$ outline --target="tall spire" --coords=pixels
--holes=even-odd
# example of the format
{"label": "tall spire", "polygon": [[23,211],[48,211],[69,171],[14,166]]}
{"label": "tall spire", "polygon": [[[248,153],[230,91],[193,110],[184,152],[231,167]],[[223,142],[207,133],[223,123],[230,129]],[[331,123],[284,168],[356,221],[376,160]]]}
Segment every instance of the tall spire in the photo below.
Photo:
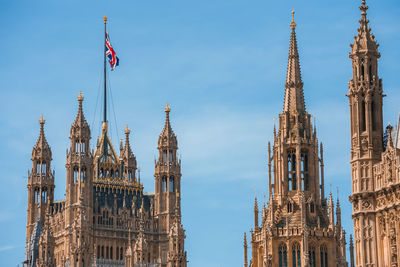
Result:
{"label": "tall spire", "polygon": [[254,228],[255,226],[254,230],[257,231],[259,229],[259,225],[258,221],[259,213],[258,204],[257,197],[255,197],[254,208]]}
{"label": "tall spire", "polygon": [[170,124],[170,121],[169,114],[171,110],[171,109],[167,102],[166,106],[165,106],[164,110],[166,114],[165,124],[162,133],[160,134],[166,136],[170,136],[174,135],[172,128]]}
{"label": "tall spire", "polygon": [[85,118],[83,111],[83,107],[82,102],[83,104],[84,97],[81,91],[77,97],[78,103],[79,103],[77,116],[76,116],[75,120],[72,125],[71,129],[71,133],[72,135],[72,131],[80,131],[80,134],[84,134],[82,135],[89,134],[90,136],[90,129],[88,124]]}
{"label": "tall spire", "polygon": [[299,60],[299,56],[296,36],[295,29],[297,25],[294,20],[294,15],[295,13],[293,9],[292,14],[292,20],[290,24],[291,29],[291,33],[289,51],[286,82],[285,85],[285,91],[284,112],[299,113],[305,112],[305,106],[303,90],[303,85],[301,77],[301,72]]}
{"label": "tall spire", "polygon": [[378,47],[379,45],[375,39],[375,36],[371,33],[371,29],[368,24],[369,23],[369,19],[367,19],[367,13],[368,7],[365,0],[362,0],[362,4],[359,8],[361,11],[361,19],[359,20],[360,26],[358,29],[358,34],[354,37],[355,39],[354,43],[351,45],[352,49],[352,53],[359,52],[370,52],[376,54],[377,57],[379,57]]}
{"label": "tall spire", "polygon": [[170,119],[169,115],[171,110],[170,106],[167,103],[164,109],[166,115],[164,127],[159,137],[158,146],[159,148],[164,147],[173,147],[177,150],[177,139],[173,131],[170,123]]}
{"label": "tall spire", "polygon": [[37,159],[42,159],[51,160],[52,156],[52,153],[49,145],[45,137],[44,129],[45,119],[44,120],[43,115],[42,113],[40,120],[39,118],[40,129],[40,133],[37,141],[33,149],[32,154],[32,160]]}

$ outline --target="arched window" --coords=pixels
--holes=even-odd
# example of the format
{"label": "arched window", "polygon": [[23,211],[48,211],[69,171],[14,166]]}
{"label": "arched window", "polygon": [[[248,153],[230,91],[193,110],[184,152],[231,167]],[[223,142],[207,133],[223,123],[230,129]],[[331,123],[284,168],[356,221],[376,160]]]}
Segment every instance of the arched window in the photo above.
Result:
{"label": "arched window", "polygon": [[361,127],[361,131],[365,131],[366,129],[366,110],[365,106],[366,104],[364,100],[362,100],[361,103],[361,119],[360,117],[361,121],[360,120]]}
{"label": "arched window", "polygon": [[300,244],[296,242],[292,246],[292,266],[295,267],[301,267],[301,255]]}
{"label": "arched window", "polygon": [[315,247],[312,245],[310,245],[309,250],[310,266],[311,267],[316,267],[316,262]]}
{"label": "arched window", "polygon": [[42,165],[42,169],[41,170],[42,174],[45,174],[47,170],[46,169],[46,162],[43,162]]}
{"label": "arched window", "polygon": [[167,159],[167,150],[163,150],[163,161],[164,165],[166,165]]}
{"label": "arched window", "polygon": [[83,167],[82,166],[80,174],[80,178],[82,182],[85,182],[86,178],[86,169],[87,168]]}
{"label": "arched window", "polygon": [[175,189],[174,186],[175,185],[174,176],[170,176],[169,183],[169,192],[174,192]]}
{"label": "arched window", "polygon": [[361,79],[364,80],[364,74],[365,76],[364,68],[364,64],[362,64],[361,67]]}
{"label": "arched window", "polygon": [[310,212],[313,213],[315,212],[315,207],[314,202],[311,202],[310,205]]}
{"label": "arched window", "polygon": [[295,150],[289,150],[288,153],[287,161],[288,179],[288,190],[297,190],[297,182],[296,163],[296,155]]}
{"label": "arched window", "polygon": [[163,176],[162,179],[162,184],[161,188],[162,190],[160,191],[164,192],[167,192],[167,176]]}
{"label": "arched window", "polygon": [[327,248],[324,244],[322,247],[321,245],[320,252],[320,257],[321,267],[328,267],[328,257]]}
{"label": "arched window", "polygon": [[77,167],[74,167],[73,173],[74,183],[77,183],[79,178],[78,179],[79,171]]}
{"label": "arched window", "polygon": [[38,177],[41,172],[41,166],[40,168],[41,162],[39,161],[37,161],[36,168],[36,172],[38,175]]}
{"label": "arched window", "polygon": [[287,249],[285,244],[281,244],[279,247],[279,267],[287,267]]}
{"label": "arched window", "polygon": [[301,151],[301,172],[302,186],[303,190],[309,190],[309,184],[308,167],[308,152],[306,151]]}

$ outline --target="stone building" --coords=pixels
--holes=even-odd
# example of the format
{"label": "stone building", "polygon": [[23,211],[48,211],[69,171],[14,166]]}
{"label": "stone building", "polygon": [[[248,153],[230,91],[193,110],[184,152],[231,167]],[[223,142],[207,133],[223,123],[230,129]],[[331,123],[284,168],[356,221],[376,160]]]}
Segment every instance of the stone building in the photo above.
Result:
{"label": "stone building", "polygon": [[400,266],[400,151],[398,142],[399,138],[399,124],[395,132],[390,124],[386,128],[386,132],[383,131],[383,95],[382,81],[378,74],[378,59],[380,55],[377,42],[368,24],[366,3],[362,0],[360,26],[352,44],[349,56],[352,62],[352,77],[349,82],[349,90],[348,94],[350,109],[351,143],[351,154],[350,158],[351,168],[352,193],[350,197],[353,209],[355,255],[351,249],[352,262],[355,256],[356,267],[390,267]]}
{"label": "stone building", "polygon": [[[325,193],[324,176],[323,145],[318,142],[316,129],[312,124],[311,114],[306,111],[295,30],[294,13],[290,26],[291,31],[287,72],[285,86],[285,93],[283,111],[279,116],[279,126],[277,131],[274,127],[274,142],[272,146],[268,143],[269,195],[267,206],[261,207],[261,223],[259,223],[259,208],[256,198],[254,208],[254,229],[250,230],[251,254],[250,267],[258,267],[277,266],[282,267],[319,266],[323,267],[330,266],[348,267],[346,260],[346,247],[345,233],[341,224],[341,211],[339,201],[337,199],[336,210],[331,192],[327,200]],[[244,267],[248,266],[246,233],[244,239]]]}
{"label": "stone building", "polygon": [[108,135],[107,120],[103,121],[101,136],[97,140],[93,151],[90,144],[91,131],[83,113],[83,96],[80,92],[78,96],[78,111],[75,119],[70,128],[70,146],[66,152],[66,191],[64,200],[54,200],[55,175],[51,168],[52,154],[50,147],[45,137],[43,115],[40,121],[40,134],[32,152],[32,168],[29,172],[27,190],[28,188],[26,247],[26,259],[23,264],[30,267],[51,266],[65,266],[76,267],[99,266],[154,267],[187,267],[187,257],[184,245],[185,232],[181,223],[181,163],[177,156],[178,143],[170,123],[170,106],[165,107],[165,125],[158,139],[158,158],[155,162],[155,193],[145,193],[140,179],[135,156],[132,151],[129,138],[130,132],[127,126],[125,130],[125,141],[121,140],[118,155]]}

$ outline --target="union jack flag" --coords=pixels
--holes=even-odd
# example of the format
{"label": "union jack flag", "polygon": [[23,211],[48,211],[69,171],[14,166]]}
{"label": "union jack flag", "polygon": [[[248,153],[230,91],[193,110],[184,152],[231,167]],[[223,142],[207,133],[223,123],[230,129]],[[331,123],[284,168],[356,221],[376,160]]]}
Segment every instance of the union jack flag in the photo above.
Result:
{"label": "union jack flag", "polygon": [[106,55],[109,61],[111,67],[111,71],[112,70],[116,69],[114,68],[119,65],[119,58],[117,57],[115,52],[113,48],[112,47],[110,42],[108,33],[106,31]]}

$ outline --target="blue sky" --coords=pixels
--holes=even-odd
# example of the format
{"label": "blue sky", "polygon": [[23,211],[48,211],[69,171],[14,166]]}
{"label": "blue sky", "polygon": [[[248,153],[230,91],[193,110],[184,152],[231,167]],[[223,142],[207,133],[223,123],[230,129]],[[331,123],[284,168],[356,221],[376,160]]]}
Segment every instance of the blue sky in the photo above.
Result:
{"label": "blue sky", "polygon": [[[92,146],[99,133],[100,103],[96,105],[102,78],[103,28],[102,17],[108,15],[111,41],[120,59],[120,67],[109,75],[114,107],[109,114],[114,144],[121,138],[126,124],[132,129],[131,144],[142,172],[145,191],[153,191],[154,158],[158,136],[162,129],[164,118],[163,108],[167,100],[172,108],[171,116],[173,128],[178,137],[183,172],[182,185],[183,224],[187,231],[186,247],[190,267],[242,266],[243,262],[242,233],[251,229],[255,190],[262,206],[263,192],[267,192],[266,142],[272,141],[273,120],[282,110],[290,29],[291,9],[296,9],[297,34],[307,110],[316,118],[318,137],[324,144],[326,185],[332,183],[335,199],[338,186],[342,209],[342,220],[347,233],[352,233],[351,208],[347,198],[350,193],[348,100],[345,96],[351,72],[351,63],[348,57],[349,47],[358,26],[360,1],[337,0],[279,1],[210,0],[196,1],[143,1],[63,1],[1,1],[0,18],[1,50],[4,54],[0,70],[2,102],[0,106],[0,167],[2,171],[0,186],[0,260],[2,266],[15,266],[24,259],[26,212],[26,191],[27,171],[31,166],[30,155],[38,135],[40,114],[44,113],[46,137],[53,151],[53,167],[56,173],[56,199],[65,198],[65,152],[68,146],[69,129],[77,111],[76,97],[81,89],[85,97],[84,108],[86,117],[92,128]],[[368,1],[370,25],[380,45],[379,73],[387,96],[384,100],[384,124],[398,121],[400,86],[397,79],[400,35],[399,20],[400,4],[398,0]]]}

